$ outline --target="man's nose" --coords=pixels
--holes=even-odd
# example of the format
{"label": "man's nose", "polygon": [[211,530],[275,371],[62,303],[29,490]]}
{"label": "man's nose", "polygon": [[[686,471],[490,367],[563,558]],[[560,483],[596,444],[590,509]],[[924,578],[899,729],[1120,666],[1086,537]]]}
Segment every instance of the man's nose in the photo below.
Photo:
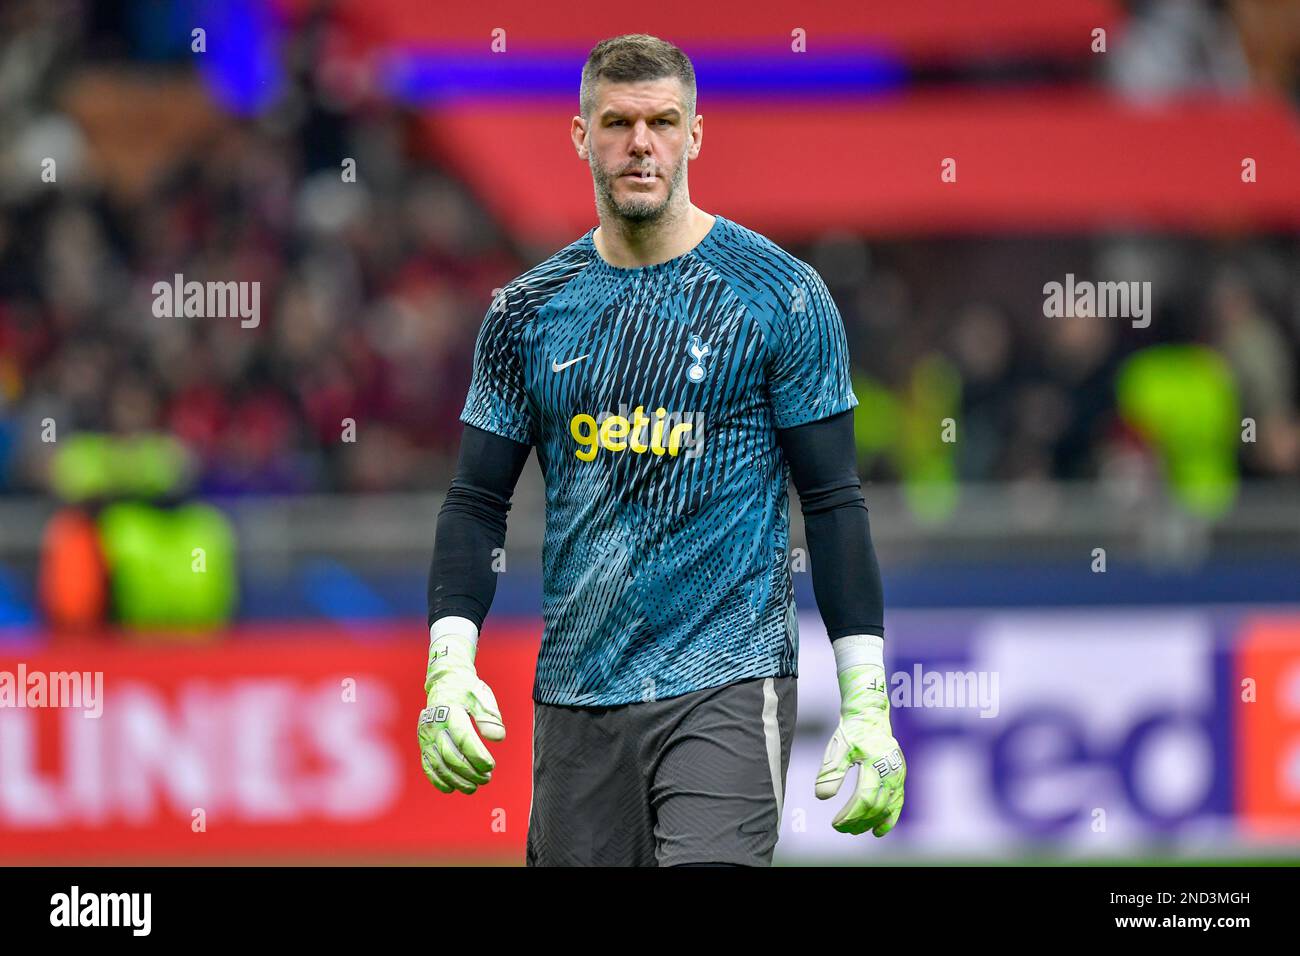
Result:
{"label": "man's nose", "polygon": [[643,121],[639,121],[634,128],[634,134],[632,140],[632,144],[634,148],[641,152],[645,152],[649,150],[651,145],[651,141],[648,132],[648,124]]}

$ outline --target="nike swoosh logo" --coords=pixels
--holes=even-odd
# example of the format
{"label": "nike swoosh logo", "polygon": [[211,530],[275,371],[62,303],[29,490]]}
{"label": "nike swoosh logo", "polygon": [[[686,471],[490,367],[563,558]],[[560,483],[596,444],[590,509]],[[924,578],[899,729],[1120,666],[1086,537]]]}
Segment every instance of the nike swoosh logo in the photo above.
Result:
{"label": "nike swoosh logo", "polygon": [[558,372],[589,357],[590,353],[589,353],[567,361],[563,363],[552,361],[552,372]]}

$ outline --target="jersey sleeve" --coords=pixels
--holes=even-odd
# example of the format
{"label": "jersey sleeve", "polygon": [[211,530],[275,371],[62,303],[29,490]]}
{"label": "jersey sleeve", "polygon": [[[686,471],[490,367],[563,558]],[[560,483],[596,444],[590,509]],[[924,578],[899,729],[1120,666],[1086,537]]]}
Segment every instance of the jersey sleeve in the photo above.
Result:
{"label": "jersey sleeve", "polygon": [[827,417],[855,407],[859,402],[852,390],[851,373],[846,336],[841,316],[823,280],[811,266],[801,263],[802,267],[790,292],[788,305],[777,318],[775,340],[767,371],[769,395],[776,429],[788,428]]}
{"label": "jersey sleeve", "polygon": [[521,347],[522,324],[505,291],[497,296],[486,315],[476,339],[471,383],[460,419],[464,423],[521,443],[531,445],[536,443],[536,433],[530,406],[524,385]]}

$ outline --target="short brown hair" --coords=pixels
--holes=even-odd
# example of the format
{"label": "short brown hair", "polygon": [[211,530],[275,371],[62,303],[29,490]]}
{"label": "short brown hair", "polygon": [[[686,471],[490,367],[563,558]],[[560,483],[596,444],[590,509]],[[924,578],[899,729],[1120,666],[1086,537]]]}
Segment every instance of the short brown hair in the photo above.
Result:
{"label": "short brown hair", "polygon": [[694,69],[688,57],[677,46],[656,37],[644,34],[628,34],[603,40],[593,48],[583,68],[580,89],[580,115],[589,121],[596,104],[596,84],[602,79],[614,82],[634,82],[676,77],[681,81],[687,123],[694,118],[696,103],[696,83]]}

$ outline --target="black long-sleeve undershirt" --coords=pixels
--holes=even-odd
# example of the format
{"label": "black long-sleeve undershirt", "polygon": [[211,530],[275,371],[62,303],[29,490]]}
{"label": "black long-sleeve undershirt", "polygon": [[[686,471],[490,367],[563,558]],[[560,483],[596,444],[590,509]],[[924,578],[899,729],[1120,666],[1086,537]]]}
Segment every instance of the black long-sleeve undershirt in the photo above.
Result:
{"label": "black long-sleeve undershirt", "polygon": [[454,615],[469,618],[480,628],[495,596],[497,577],[493,562],[505,539],[507,517],[513,492],[532,447],[466,424],[461,441],[457,470],[438,515],[428,586],[428,622],[430,626],[439,617]]}
{"label": "black long-sleeve undershirt", "polygon": [[792,482],[798,492],[810,556],[814,595],[830,640],[854,634],[883,635],[883,590],[879,566],[871,539],[868,511],[857,472],[852,410],[792,428],[778,430],[777,437],[789,465]]}
{"label": "black long-sleeve undershirt", "polygon": [[[883,635],[883,597],[880,572],[871,539],[868,514],[857,473],[851,409],[841,414],[776,432],[800,500],[810,554],[814,596],[831,640],[856,633]],[[493,560],[504,543],[510,499],[532,447],[467,424],[461,442],[457,471],[438,516],[428,587],[429,623],[448,615],[464,616],[481,627],[494,597],[497,583]]]}

